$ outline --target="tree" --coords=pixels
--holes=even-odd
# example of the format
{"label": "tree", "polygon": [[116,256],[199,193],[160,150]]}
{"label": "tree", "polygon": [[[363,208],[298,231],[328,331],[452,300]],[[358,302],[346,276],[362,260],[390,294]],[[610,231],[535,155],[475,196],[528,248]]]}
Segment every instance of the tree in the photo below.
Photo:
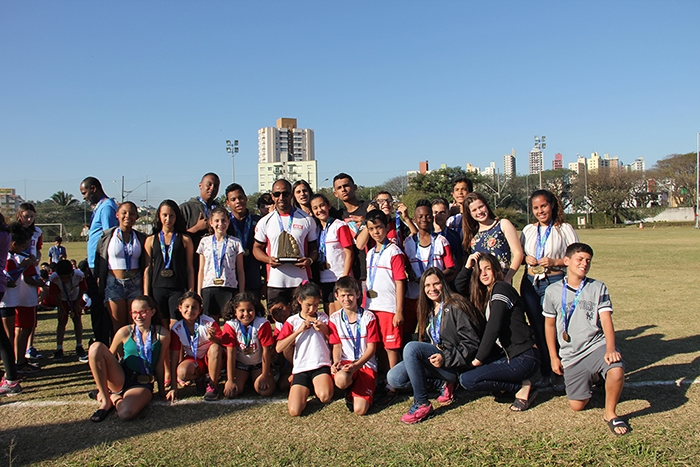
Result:
{"label": "tree", "polygon": [[696,177],[697,163],[696,159],[697,155],[693,152],[684,154],[674,154],[667,156],[663,159],[658,161],[648,176],[659,179],[660,182],[666,181],[670,189],[672,198],[678,206],[694,206],[697,194]]}
{"label": "tree", "polygon": [[379,186],[380,190],[384,190],[389,192],[395,197],[399,197],[405,193],[408,186],[408,180],[406,175],[401,175],[392,178],[384,182]]}
{"label": "tree", "polygon": [[587,177],[588,185],[588,198],[595,212],[603,212],[608,217],[612,219],[613,223],[618,223],[623,221],[623,219],[635,220],[635,214],[629,210],[634,207],[634,194],[643,175],[639,172],[625,172],[613,169],[607,170],[600,169],[597,173],[589,173]]}
{"label": "tree", "polygon": [[50,196],[50,200],[52,201],[57,205],[62,207],[77,206],[80,202],[72,196],[74,195],[61,191],[59,191]]}
{"label": "tree", "polygon": [[458,177],[466,177],[473,181],[475,191],[483,191],[483,182],[489,183],[489,179],[483,177],[479,174],[472,173],[468,173],[463,169],[459,167],[447,167],[432,171],[426,174],[418,174],[412,177],[408,183],[410,188],[420,192],[424,193],[427,198],[443,197],[449,201],[452,199],[452,181]]}

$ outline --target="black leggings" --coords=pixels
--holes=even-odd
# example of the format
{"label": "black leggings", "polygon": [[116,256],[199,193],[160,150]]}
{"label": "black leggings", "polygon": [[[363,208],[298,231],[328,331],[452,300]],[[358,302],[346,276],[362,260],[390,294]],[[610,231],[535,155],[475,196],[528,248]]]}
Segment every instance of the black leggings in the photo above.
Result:
{"label": "black leggings", "polygon": [[9,381],[17,381],[17,370],[15,362],[15,356],[13,347],[3,325],[0,323],[0,354],[5,370],[5,379]]}

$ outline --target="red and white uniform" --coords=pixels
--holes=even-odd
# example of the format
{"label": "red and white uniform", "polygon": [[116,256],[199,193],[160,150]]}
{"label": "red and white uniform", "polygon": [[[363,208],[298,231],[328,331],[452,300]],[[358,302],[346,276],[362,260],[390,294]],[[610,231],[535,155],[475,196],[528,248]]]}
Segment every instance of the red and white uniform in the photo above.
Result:
{"label": "red and white uniform", "polygon": [[[237,288],[238,284],[237,271],[236,266],[237,256],[245,252],[239,239],[233,236],[227,236],[226,247],[222,268],[221,279],[224,279],[224,283],[218,286],[213,283],[216,278],[216,271],[214,261],[212,236],[210,235],[202,238],[197,249],[197,253],[205,256],[205,261],[203,283],[202,287],[224,287]],[[216,253],[219,260],[223,245],[223,241],[217,241],[216,247],[217,251]]]}
{"label": "red and white uniform", "polygon": [[[297,336],[295,342],[292,373],[295,374],[317,369],[323,366],[331,366],[331,358],[330,351],[323,333],[316,331],[312,326]],[[304,320],[298,313],[288,318],[277,338],[278,341],[282,340],[294,333],[294,331],[304,324]],[[317,312],[316,318],[327,325],[329,321],[328,316],[322,312]]]}
{"label": "red and white uniform", "polygon": [[[34,264],[30,264],[16,279],[16,287],[8,287],[0,303],[0,307],[5,308],[28,307],[35,307],[38,303],[38,298],[37,287],[31,286],[24,281],[24,277],[32,277],[38,274],[37,270]],[[14,278],[18,274],[13,274],[19,269],[18,265],[26,258],[16,254],[8,253],[5,270]]]}
{"label": "red and white uniform", "polygon": [[253,332],[248,343],[253,352],[248,354],[244,352],[246,348],[246,336],[244,336],[244,327],[237,319],[229,320],[224,324],[223,335],[224,345],[228,347],[237,346],[236,361],[246,365],[257,365],[261,363],[263,358],[263,347],[268,347],[275,344],[270,324],[265,318],[259,317],[255,317],[252,323],[246,327],[248,333]]}
{"label": "red and white uniform", "polygon": [[87,291],[87,285],[83,272],[77,269],[73,269],[73,273],[69,283],[63,283],[59,275],[55,272],[50,275],[49,280],[49,294],[54,297],[58,298],[59,297],[66,307],[73,303],[81,297],[83,293]]}
{"label": "red and white uniform", "polygon": [[[221,336],[222,332],[217,322],[209,316],[200,314],[198,317],[199,321],[199,326],[195,325],[197,328],[197,359],[204,359],[212,343],[209,339],[207,330],[211,325],[216,331],[216,335]],[[176,322],[171,329],[171,339],[170,350],[178,350],[183,349],[184,357],[194,358],[194,354],[190,340],[188,337],[188,332],[185,328],[185,320],[183,319]]]}
{"label": "red and white uniform", "polygon": [[[404,242],[404,250],[415,276],[419,280],[422,274],[419,262],[423,263],[423,271],[430,267],[436,267],[442,270],[449,268],[454,268],[455,264],[449,243],[443,235],[431,234],[432,256],[431,255],[431,246],[420,246],[420,240],[417,234],[409,237]],[[409,282],[407,288],[406,297],[412,299],[417,299],[419,295],[419,284],[416,282]],[[418,252],[416,251],[417,243],[418,241]]]}
{"label": "red and white uniform", "polygon": [[[341,361],[355,361],[355,341],[358,324],[360,327],[360,346],[358,354],[360,358],[365,353],[368,343],[376,343],[381,342],[377,320],[374,314],[368,310],[364,310],[360,318],[354,323],[347,323],[342,316],[341,310],[335,312],[330,316],[329,325],[330,330],[329,341],[331,345],[341,344],[342,354]],[[375,355],[362,366],[377,372],[377,365]],[[350,331],[353,335],[348,334],[348,324]]]}
{"label": "red and white uniform", "polygon": [[37,258],[39,258],[39,253],[43,246],[43,236],[42,231],[39,227],[35,226],[32,235],[30,244],[29,253],[33,255]]}
{"label": "red and white uniform", "polygon": [[342,275],[344,271],[345,261],[345,248],[351,248],[354,244],[352,234],[347,224],[340,220],[329,218],[328,220],[331,225],[327,227],[327,232],[325,238],[325,248],[326,262],[330,265],[330,269],[325,269],[320,271],[320,282],[325,283],[336,282]]}
{"label": "red and white uniform", "polygon": [[[389,242],[380,254],[373,247],[367,254],[367,289],[371,289],[377,293],[377,297],[373,298],[367,297],[366,304],[366,308],[372,311],[382,311],[392,313],[396,313],[396,285],[394,281],[405,280],[406,278],[404,267],[404,256],[400,248],[393,243]],[[373,278],[373,282],[369,283],[371,278]],[[376,272],[371,269],[376,268]]]}

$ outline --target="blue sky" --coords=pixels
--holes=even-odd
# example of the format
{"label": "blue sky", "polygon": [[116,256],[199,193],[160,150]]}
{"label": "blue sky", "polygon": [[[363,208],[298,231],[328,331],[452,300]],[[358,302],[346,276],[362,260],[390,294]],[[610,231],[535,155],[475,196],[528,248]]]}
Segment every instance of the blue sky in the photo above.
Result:
{"label": "blue sky", "polygon": [[[700,126],[699,90],[700,54],[697,29],[700,1],[553,1],[297,2],[75,1],[0,1],[0,183],[35,201],[62,189],[79,197],[78,184],[88,174],[101,178],[108,194],[119,197],[118,182],[124,174],[127,191],[150,179],[148,196],[151,205],[170,197],[180,202],[195,195],[202,173],[216,171],[225,185],[231,182],[231,159],[225,151],[225,139],[239,139],[240,152],[236,159],[236,181],[253,192],[257,174],[257,130],[283,117],[297,117],[299,126],[314,129],[320,182],[340,171],[350,172],[359,184],[374,185],[418,167],[419,161],[429,160],[431,167],[497,164],[502,170],[502,155],[516,148],[518,172],[524,174],[534,135],[547,135],[546,169],[559,151],[567,162],[593,151],[619,157],[625,164],[644,156],[648,167],[667,154],[693,151]],[[131,200],[145,199],[145,185],[132,193]]]}

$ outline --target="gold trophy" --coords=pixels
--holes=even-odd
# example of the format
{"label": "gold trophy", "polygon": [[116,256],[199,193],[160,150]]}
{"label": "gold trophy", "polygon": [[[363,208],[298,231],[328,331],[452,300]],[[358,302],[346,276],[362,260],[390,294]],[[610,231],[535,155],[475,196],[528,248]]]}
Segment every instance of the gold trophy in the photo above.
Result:
{"label": "gold trophy", "polygon": [[281,262],[291,262],[296,263],[301,257],[299,245],[294,237],[286,231],[282,231],[279,237],[278,242],[277,258]]}

